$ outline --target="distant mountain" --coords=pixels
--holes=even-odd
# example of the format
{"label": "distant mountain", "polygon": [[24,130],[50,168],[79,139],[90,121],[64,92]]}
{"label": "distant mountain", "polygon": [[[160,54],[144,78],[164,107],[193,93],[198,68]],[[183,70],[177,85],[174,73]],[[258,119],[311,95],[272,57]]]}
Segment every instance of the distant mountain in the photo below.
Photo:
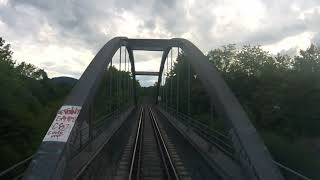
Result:
{"label": "distant mountain", "polygon": [[54,84],[64,85],[68,85],[72,86],[76,84],[75,83],[79,80],[75,79],[76,78],[61,76],[63,77],[57,77],[51,78],[51,82],[56,83]]}

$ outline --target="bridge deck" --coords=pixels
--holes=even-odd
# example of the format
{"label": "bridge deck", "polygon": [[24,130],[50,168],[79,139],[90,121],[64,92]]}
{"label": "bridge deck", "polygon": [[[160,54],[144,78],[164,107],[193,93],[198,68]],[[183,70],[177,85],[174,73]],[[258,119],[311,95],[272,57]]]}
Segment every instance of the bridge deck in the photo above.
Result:
{"label": "bridge deck", "polygon": [[[156,110],[149,105],[144,105],[145,113],[143,120],[142,137],[141,146],[137,153],[142,152],[136,158],[139,162],[135,165],[132,179],[169,179],[166,170],[168,167],[164,164],[161,149],[159,151],[159,145],[157,142],[157,135],[154,129],[154,126],[152,122],[152,118],[156,119],[161,135],[165,143],[164,143],[176,172],[179,179],[183,179],[187,180],[192,179],[221,179],[212,167],[208,165],[208,164],[191,144],[182,137],[182,135],[176,135],[177,132],[173,126],[168,127],[169,124],[164,121],[166,121]],[[132,164],[136,164],[133,162],[133,155],[139,127],[138,122],[138,117],[136,117],[137,121],[135,126],[132,128],[136,129],[132,131],[130,137],[127,141],[127,145],[123,148],[121,157],[117,165],[115,175],[115,180],[121,180],[128,179],[130,175],[130,168]],[[176,142],[178,141],[183,142],[183,144]],[[147,111],[150,107],[150,112]]]}

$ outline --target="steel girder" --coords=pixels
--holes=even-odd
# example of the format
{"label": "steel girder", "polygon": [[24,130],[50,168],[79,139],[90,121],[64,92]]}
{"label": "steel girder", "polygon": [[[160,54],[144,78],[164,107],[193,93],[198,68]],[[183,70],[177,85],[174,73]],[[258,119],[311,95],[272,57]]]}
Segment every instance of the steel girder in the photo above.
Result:
{"label": "steel girder", "polygon": [[[191,65],[191,66],[198,76],[215,107],[220,115],[224,118],[229,129],[229,134],[232,139],[233,145],[236,151],[236,154],[242,166],[251,179],[260,180],[282,180],[283,177],[278,168],[273,162],[273,160],[267,148],[264,144],[262,139],[259,136],[255,128],[250,121],[246,113],[216,68],[210,63],[208,58],[193,44],[189,40],[178,38],[170,39],[167,48],[171,47],[180,47],[183,51],[185,53],[186,59]],[[159,72],[157,96],[159,93],[159,89],[161,82],[161,77],[168,52],[164,51]]]}
{"label": "steel girder", "polygon": [[[23,178],[27,180],[33,180],[37,179],[41,180],[58,179],[62,179],[63,174],[69,160],[70,160],[72,149],[72,141],[76,139],[82,124],[90,119],[90,108],[98,88],[101,83],[103,75],[107,66],[111,62],[112,58],[116,52],[121,46],[125,46],[125,41],[122,41],[127,37],[115,37],[103,46],[93,59],[80,78],[65,101],[63,106],[74,106],[81,107],[81,110],[70,133],[66,142],[52,141],[43,141],[40,145]],[[133,54],[131,49],[127,48],[133,76],[133,80],[135,81],[135,70]],[[133,83],[133,90],[135,95],[135,83]],[[136,97],[134,97],[134,101],[136,104]]]}
{"label": "steel girder", "polygon": [[[103,73],[114,54],[119,48],[122,45],[126,46],[128,51],[133,77],[135,80],[135,70],[132,50],[163,51],[159,73],[157,91],[157,96],[159,93],[159,89],[161,82],[161,78],[165,62],[169,52],[172,47],[180,47],[184,52],[187,60],[200,79],[217,110],[224,118],[228,126],[229,132],[238,157],[242,167],[251,177],[251,179],[262,180],[282,180],[283,178],[280,172],[274,163],[270,154],[242,107],[225,82],[215,67],[209,62],[207,57],[194,45],[190,42],[184,39],[177,38],[171,39],[130,39],[123,37],[117,37],[107,42],[94,58],[85,71],[75,86],[65,102],[64,105],[82,106],[81,111],[71,132],[67,142],[52,142],[50,141],[42,142],[34,158],[30,164],[25,175],[24,179],[39,179],[43,180],[52,179],[61,179],[62,177],[70,155],[70,139],[76,138],[77,133],[82,123],[88,118],[89,108],[98,87],[101,82]],[[136,94],[135,84],[133,85],[134,94]]]}
{"label": "steel girder", "polygon": [[193,44],[189,40],[178,38],[170,39],[164,51],[159,72],[157,91],[157,97],[159,94],[159,89],[161,82],[161,78],[167,56],[169,51],[168,48],[175,47],[180,47],[183,51],[186,57],[186,59],[191,65],[191,66],[198,76],[211,100],[218,112],[225,120],[228,127],[228,132],[232,139],[233,145],[236,151],[236,154],[240,162],[242,167],[251,179],[260,180],[282,180],[283,177],[278,168],[273,162],[271,155],[258,134],[254,126],[253,126],[244,110],[216,68],[210,63],[208,58]]}
{"label": "steel girder", "polygon": [[152,76],[159,76],[159,72],[144,71],[136,71],[135,75],[136,74],[137,75]]}

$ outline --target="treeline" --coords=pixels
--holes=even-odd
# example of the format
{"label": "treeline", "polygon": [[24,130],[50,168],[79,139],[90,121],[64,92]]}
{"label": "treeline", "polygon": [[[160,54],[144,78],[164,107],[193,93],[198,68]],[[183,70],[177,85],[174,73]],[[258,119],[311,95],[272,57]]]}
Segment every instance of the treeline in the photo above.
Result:
{"label": "treeline", "polygon": [[0,154],[2,154],[0,157],[0,169],[4,169],[20,160],[21,160],[34,153],[42,139],[45,132],[53,119],[56,112],[66,95],[70,91],[71,86],[67,84],[58,84],[51,82],[44,70],[36,68],[34,65],[23,62],[17,63],[12,57],[12,52],[9,45],[0,36]]}
{"label": "treeline", "polygon": [[238,51],[233,44],[221,48],[210,51],[208,54],[209,59],[218,69],[222,74],[233,91],[247,111],[251,118],[258,128],[279,133],[292,138],[303,137],[319,137],[320,119],[320,49],[314,45],[305,50],[300,50],[299,54],[293,57],[286,55],[278,54],[274,56],[263,50],[258,46],[245,46]]}
{"label": "treeline", "polygon": [[[209,51],[207,55],[212,65],[216,67],[222,75],[231,89],[242,105],[255,126],[259,131],[271,151],[276,159],[310,176],[319,178],[320,174],[316,170],[320,168],[319,144],[320,130],[320,50],[317,46],[312,45],[305,50],[300,50],[298,54],[293,57],[283,54],[272,55],[268,52],[263,50],[260,46],[244,46],[239,49],[233,44]],[[216,110],[210,103],[209,98],[197,76],[191,68],[190,73],[188,73],[188,66],[183,53],[179,55],[172,71],[168,73],[167,79],[162,91],[162,99],[163,103],[167,102],[170,106],[176,109],[178,107],[180,112],[188,114],[215,129],[224,130],[223,118],[218,116]],[[190,99],[188,99],[188,79],[190,79]],[[190,103],[190,111],[188,107],[188,100]]]}

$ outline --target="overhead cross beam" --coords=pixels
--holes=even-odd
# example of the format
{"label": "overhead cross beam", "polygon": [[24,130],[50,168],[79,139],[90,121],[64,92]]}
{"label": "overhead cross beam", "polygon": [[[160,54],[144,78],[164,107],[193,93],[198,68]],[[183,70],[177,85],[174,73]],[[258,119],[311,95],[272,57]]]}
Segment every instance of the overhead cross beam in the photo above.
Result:
{"label": "overhead cross beam", "polygon": [[169,47],[177,46],[174,43],[174,42],[169,39],[126,39],[127,47],[129,47],[133,50],[153,51],[163,51]]}
{"label": "overhead cross beam", "polygon": [[145,71],[137,71],[136,70],[135,75],[139,75],[154,76],[159,76],[159,72],[155,72]]}

